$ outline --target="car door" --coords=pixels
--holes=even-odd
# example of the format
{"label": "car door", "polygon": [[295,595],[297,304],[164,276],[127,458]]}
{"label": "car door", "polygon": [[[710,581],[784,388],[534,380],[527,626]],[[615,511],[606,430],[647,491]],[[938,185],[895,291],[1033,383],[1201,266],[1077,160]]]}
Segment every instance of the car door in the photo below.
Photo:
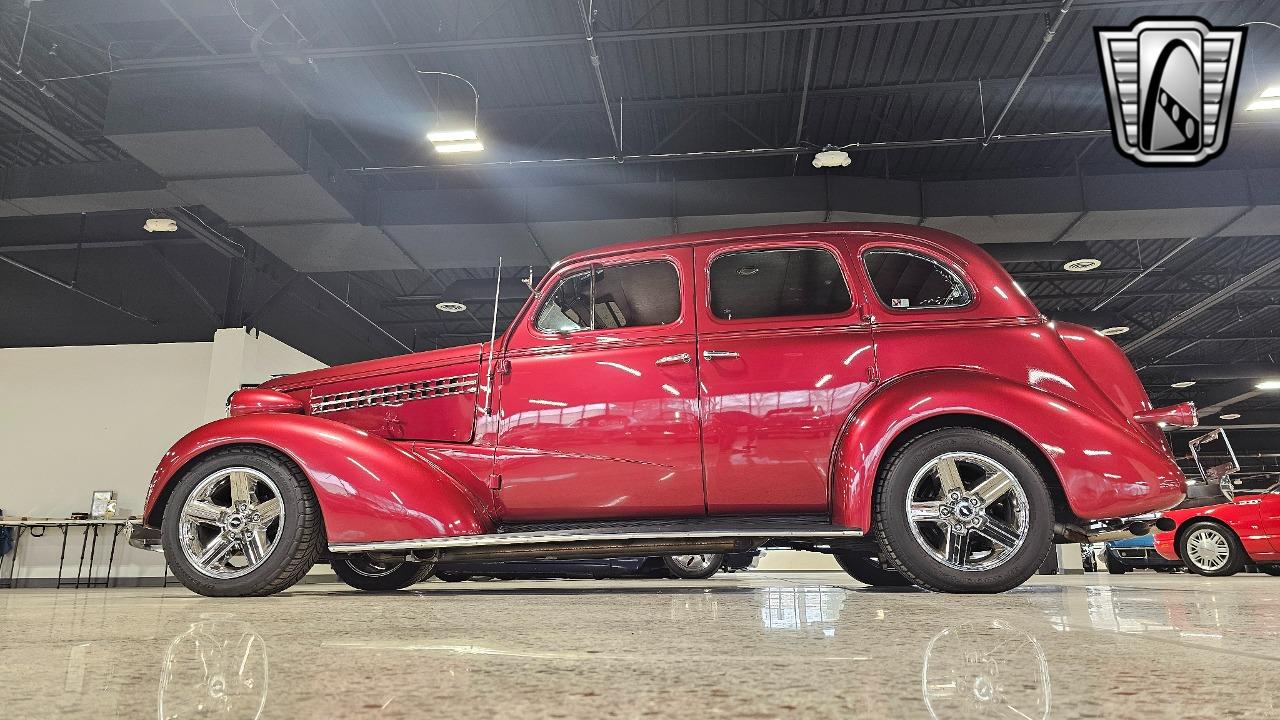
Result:
{"label": "car door", "polygon": [[861,314],[849,281],[852,276],[837,246],[816,236],[745,244],[740,242],[696,247],[695,262],[700,269],[698,307],[698,352],[708,513],[715,514],[823,513],[828,511],[832,449],[849,413],[869,391],[874,378],[874,356],[870,327]]}
{"label": "car door", "polygon": [[498,459],[500,513],[509,521],[704,515],[696,374],[691,248],[677,248],[571,265],[557,272],[529,316],[512,329],[506,353],[509,372],[501,376]]}
{"label": "car door", "polygon": [[1273,560],[1280,559],[1280,492],[1273,489],[1257,496],[1259,517],[1261,532],[1265,537],[1269,552],[1266,558],[1257,557],[1254,559],[1264,559]]}

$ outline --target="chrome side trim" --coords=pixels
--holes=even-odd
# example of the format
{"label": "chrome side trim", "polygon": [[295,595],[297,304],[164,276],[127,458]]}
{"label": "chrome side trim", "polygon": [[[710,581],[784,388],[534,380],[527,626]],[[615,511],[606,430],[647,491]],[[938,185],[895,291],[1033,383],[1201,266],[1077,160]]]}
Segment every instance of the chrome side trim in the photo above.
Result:
{"label": "chrome side trim", "polygon": [[423,381],[315,396],[311,400],[311,413],[316,414],[425,399],[474,392],[478,382],[478,374],[473,373],[467,375],[439,378],[428,381]]}
{"label": "chrome side trim", "polygon": [[771,530],[757,527],[753,528],[722,528],[703,530],[680,529],[667,531],[654,530],[612,531],[581,531],[571,530],[547,532],[521,532],[362,543],[330,543],[329,550],[336,553],[374,552],[461,547],[524,545],[622,540],[712,538],[855,538],[864,536],[864,532],[857,529],[812,529],[788,530],[781,528]]}

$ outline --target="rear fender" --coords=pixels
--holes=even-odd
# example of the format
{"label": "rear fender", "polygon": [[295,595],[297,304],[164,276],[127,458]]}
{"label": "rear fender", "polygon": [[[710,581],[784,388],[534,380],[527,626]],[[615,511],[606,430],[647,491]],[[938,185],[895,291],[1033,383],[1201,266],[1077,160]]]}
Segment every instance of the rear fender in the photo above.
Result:
{"label": "rear fender", "polygon": [[1040,450],[1055,472],[1072,511],[1082,520],[1125,517],[1168,508],[1182,501],[1186,483],[1173,458],[1134,433],[1133,429],[1088,411],[1060,397],[978,371],[949,369],[913,373],[882,387],[853,412],[837,445],[833,465],[833,523],[850,527],[870,529],[872,493],[877,474],[887,452],[899,438],[911,437],[914,425],[945,415],[972,416],[996,423],[1022,436]]}
{"label": "rear fender", "polygon": [[347,543],[418,539],[488,533],[493,527],[484,502],[444,470],[396,444],[346,425],[313,416],[288,414],[253,414],[213,421],[193,431],[177,442],[161,460],[149,487],[144,515],[148,524],[158,527],[163,513],[163,499],[183,470],[211,450],[232,445],[257,445],[271,448],[290,458],[308,477],[319,502],[329,543]]}

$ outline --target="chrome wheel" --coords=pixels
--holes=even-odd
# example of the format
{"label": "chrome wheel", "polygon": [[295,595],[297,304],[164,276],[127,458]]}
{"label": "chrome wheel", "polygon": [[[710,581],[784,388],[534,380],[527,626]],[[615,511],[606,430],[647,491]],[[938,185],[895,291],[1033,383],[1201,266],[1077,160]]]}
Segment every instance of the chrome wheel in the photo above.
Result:
{"label": "chrome wheel", "polygon": [[954,569],[973,572],[985,571],[1001,566],[1015,554],[1027,538],[1029,527],[1028,501],[1022,485],[1010,471],[990,457],[971,452],[954,452],[941,455],[924,465],[914,476],[908,489],[905,508],[912,534],[921,547],[937,562]]}
{"label": "chrome wheel", "polygon": [[691,574],[695,574],[705,572],[710,568],[714,561],[716,556],[709,554],[701,554],[699,555],[675,555],[669,556],[672,562]]}
{"label": "chrome wheel", "polygon": [[219,470],[207,476],[198,483],[183,505],[179,521],[180,544],[185,557],[198,572],[211,578],[228,579],[243,576],[261,565],[275,548],[284,526],[280,490],[274,481],[261,471],[247,467],[232,467]]}
{"label": "chrome wheel", "polygon": [[1193,532],[1188,538],[1186,544],[1186,550],[1187,558],[1201,570],[1213,572],[1222,569],[1228,562],[1230,555],[1230,546],[1226,538],[1219,532],[1211,528],[1202,528]]}

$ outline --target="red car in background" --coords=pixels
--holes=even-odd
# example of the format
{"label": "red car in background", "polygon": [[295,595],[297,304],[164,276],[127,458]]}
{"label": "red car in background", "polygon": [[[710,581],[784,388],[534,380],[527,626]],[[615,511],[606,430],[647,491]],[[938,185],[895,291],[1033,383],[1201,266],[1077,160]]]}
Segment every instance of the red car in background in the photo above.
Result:
{"label": "red car in background", "polygon": [[1280,482],[1255,489],[1247,487],[1236,489],[1231,499],[1221,503],[1167,511],[1162,515],[1175,521],[1175,529],[1154,533],[1155,550],[1166,559],[1182,561],[1191,572],[1207,576],[1226,576],[1238,573],[1247,565],[1254,565],[1264,572],[1280,576]]}
{"label": "red car in background", "polygon": [[595,249],[570,256],[553,267],[504,333],[492,342],[382,359],[278,378],[229,398],[229,416],[192,431],[164,456],[151,481],[142,523],[131,530],[135,545],[161,545],[176,578],[205,595],[266,595],[286,589],[323,558],[354,587],[378,591],[405,587],[428,577],[435,562],[729,553],[779,546],[830,553],[860,581],[954,592],[997,592],[1017,586],[1036,571],[1054,542],[1149,528],[1135,517],[1174,506],[1184,498],[1185,483],[1159,425],[1195,425],[1190,403],[1154,410],[1126,357],[1111,340],[1083,326],[1047,322],[999,264],[975,245],[943,230],[889,224],[826,224],[699,233]]}

